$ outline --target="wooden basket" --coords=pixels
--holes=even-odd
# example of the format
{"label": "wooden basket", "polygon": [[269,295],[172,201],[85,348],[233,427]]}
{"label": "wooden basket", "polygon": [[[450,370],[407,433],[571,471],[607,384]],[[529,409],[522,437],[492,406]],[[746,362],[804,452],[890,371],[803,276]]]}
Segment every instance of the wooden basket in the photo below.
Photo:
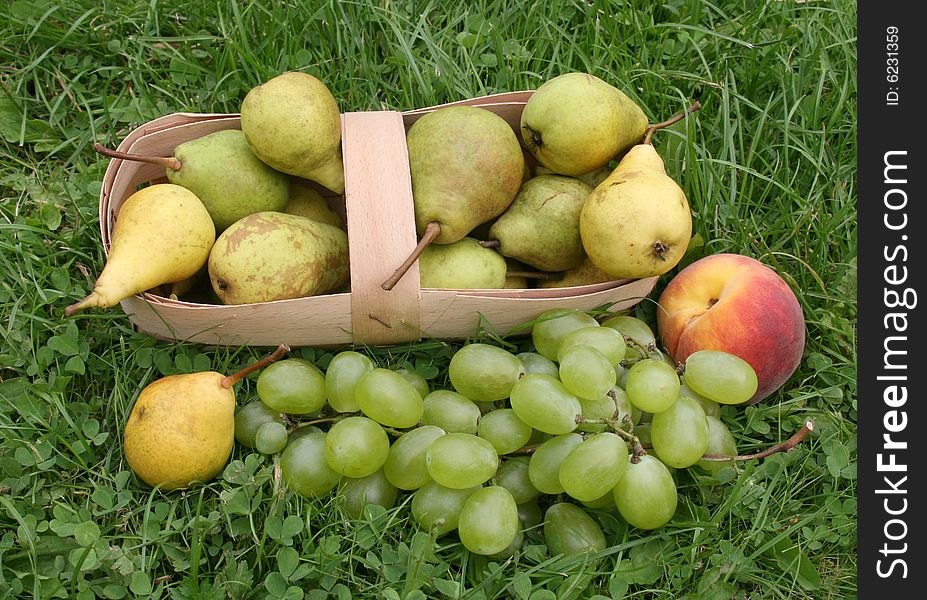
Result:
{"label": "wooden basket", "polygon": [[[405,133],[421,115],[445,106],[466,105],[483,107],[501,116],[518,132],[521,113],[531,91],[495,95],[405,112],[386,111],[346,113],[342,117],[342,143],[345,172],[345,195],[331,200],[345,215],[349,238],[350,292],[243,305],[213,305],[180,301],[150,293],[129,297],[120,303],[136,329],[159,338],[189,341],[211,345],[300,346],[326,347],[353,344],[386,345],[429,338],[460,339],[475,335],[480,324],[502,334],[552,308],[568,307],[585,310],[603,307],[616,311],[631,307],[651,292],[658,278],[623,280],[568,288],[480,290],[420,289],[417,264],[388,292],[380,285],[413,249],[417,241]],[[153,120],[129,133],[117,150],[142,155],[170,156],[178,144],[219,130],[241,128],[238,114],[204,114],[176,113]],[[99,221],[104,250],[108,251],[119,207],[142,183],[164,180],[164,168],[138,162],[112,159],[105,173],[99,204]]]}

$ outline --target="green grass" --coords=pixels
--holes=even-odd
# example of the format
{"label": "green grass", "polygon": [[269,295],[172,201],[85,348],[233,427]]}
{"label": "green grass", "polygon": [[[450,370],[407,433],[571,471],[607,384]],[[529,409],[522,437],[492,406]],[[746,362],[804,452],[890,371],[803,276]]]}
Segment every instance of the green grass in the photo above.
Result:
{"label": "green grass", "polygon": [[[40,1],[4,3],[0,11],[0,429],[0,598],[277,598],[814,598],[850,598],[856,595],[855,532],[856,418],[855,3],[845,1],[793,2],[668,0],[658,5],[591,0],[432,2],[238,2]],[[657,135],[657,146],[692,203],[696,233],[703,242],[685,260],[730,251],[754,256],[777,270],[797,292],[808,324],[807,350],[798,371],[776,396],[753,408],[724,410],[742,452],[755,451],[787,437],[811,416],[817,431],[793,452],[741,464],[718,486],[679,472],[680,508],[671,525],[652,533],[631,530],[611,511],[596,511],[611,546],[598,560],[550,558],[538,533],[529,534],[523,551],[512,561],[494,562],[464,552],[453,536],[434,541],[416,528],[405,505],[356,522],[345,517],[336,500],[308,501],[281,491],[273,476],[273,460],[237,449],[223,477],[185,492],[155,493],[135,479],[121,455],[121,430],[140,388],[163,374],[209,369],[228,372],[257,358],[264,349],[207,347],[158,341],[136,333],[118,307],[65,319],[61,309],[86,294],[104,262],[95,216],[105,160],[91,152],[92,142],[114,145],[136,125],[174,111],[236,112],[247,89],[287,69],[308,71],[327,82],[344,111],[415,108],[489,93],[529,89],[564,71],[588,71],[620,87],[641,104],[652,121],[662,120],[698,98],[704,107],[683,125]],[[440,386],[453,347],[431,342],[371,352],[381,364],[413,366]],[[296,353],[326,365],[332,353],[308,348]],[[255,397],[253,376],[238,390],[239,403]],[[643,302],[636,314],[652,320],[653,302]]]}

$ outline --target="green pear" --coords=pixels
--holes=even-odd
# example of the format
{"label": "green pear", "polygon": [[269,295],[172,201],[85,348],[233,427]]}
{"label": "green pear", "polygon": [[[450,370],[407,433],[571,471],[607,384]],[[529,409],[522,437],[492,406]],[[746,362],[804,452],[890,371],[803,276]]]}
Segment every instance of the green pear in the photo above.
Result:
{"label": "green pear", "polygon": [[326,223],[344,229],[343,219],[331,209],[326,200],[317,190],[307,183],[295,181],[290,183],[290,193],[288,201],[283,210],[284,213],[302,216],[319,222]]}
{"label": "green pear", "polygon": [[283,210],[289,194],[289,177],[261,161],[252,151],[241,130],[221,130],[179,144],[171,157],[137,155],[109,150],[98,144],[93,145],[96,151],[107,156],[165,166],[167,181],[191,190],[202,201],[220,232],[237,220],[251,213],[269,210]]}
{"label": "green pear", "polygon": [[249,90],[241,106],[241,127],[254,153],[263,161],[279,171],[314,181],[339,194],[344,193],[344,174],[341,147],[341,119],[337,102],[328,87],[314,76],[300,72],[287,72]]}
{"label": "green pear", "polygon": [[264,163],[251,150],[241,130],[221,130],[181,144],[174,149],[174,156],[180,163],[180,169],[166,169],[167,180],[193,191],[203,202],[220,232],[239,219],[249,214],[267,210],[280,211],[285,206],[289,195],[289,180],[287,176]]}
{"label": "green pear", "polygon": [[575,176],[590,172],[607,165],[609,161],[623,150],[641,141],[648,127],[648,119],[640,107],[617,88],[590,74],[573,72],[558,76],[542,84],[527,101],[521,117],[521,135],[529,150],[541,165],[556,173]]}
{"label": "green pear", "polygon": [[67,307],[66,314],[70,315],[89,307],[111,307],[130,296],[164,284],[179,282],[195,275],[206,262],[216,237],[215,226],[206,208],[192,191],[174,184],[154,184],[136,192],[126,199],[118,213],[106,264],[90,294],[79,302]]}
{"label": "green pear", "polygon": [[234,223],[217,238],[208,261],[208,270],[213,289],[224,304],[245,304],[301,297],[328,293],[346,284],[349,277],[349,264],[347,234],[337,227],[295,215],[269,211],[252,214]]}
{"label": "green pear", "polygon": [[506,283],[506,260],[492,248],[485,248],[474,238],[465,237],[452,243],[431,245],[424,250],[419,258],[420,284],[422,288],[487,289],[502,289]]}
{"label": "green pear", "polygon": [[584,247],[591,261],[599,268],[616,278],[641,278],[663,274],[671,269],[682,259],[691,237],[692,223],[690,207],[684,192],[676,182],[666,174],[662,159],[651,143],[641,143],[631,148],[608,178],[595,188],[586,201],[580,217],[580,231]]}
{"label": "green pear", "polygon": [[126,461],[135,473],[148,484],[166,490],[189,487],[194,482],[206,482],[219,473],[228,461],[235,442],[235,394],[233,386],[247,375],[277,359],[290,349],[281,345],[273,354],[229,376],[213,371],[205,371],[165,376],[147,385],[140,393],[130,413],[124,429],[123,438]]}
{"label": "green pear", "polygon": [[528,180],[521,188],[510,206],[495,222],[489,232],[489,237],[499,242],[498,251],[502,254],[544,271],[563,271],[577,266],[585,256],[579,229],[579,218],[583,205],[593,188],[576,178],[556,175],[540,175]]}
{"label": "green pear", "polygon": [[442,108],[423,116],[410,127],[407,137],[415,216],[418,234],[423,236],[428,223],[438,223],[441,231],[433,241],[439,244],[447,244],[461,239],[478,225],[499,215],[510,205],[520,187],[524,171],[524,156],[514,132],[504,119],[485,109],[467,106]]}
{"label": "green pear", "polygon": [[558,277],[542,280],[538,282],[538,287],[543,288],[557,288],[588,285],[612,281],[617,279],[597,267],[587,255],[578,266],[565,271]]}

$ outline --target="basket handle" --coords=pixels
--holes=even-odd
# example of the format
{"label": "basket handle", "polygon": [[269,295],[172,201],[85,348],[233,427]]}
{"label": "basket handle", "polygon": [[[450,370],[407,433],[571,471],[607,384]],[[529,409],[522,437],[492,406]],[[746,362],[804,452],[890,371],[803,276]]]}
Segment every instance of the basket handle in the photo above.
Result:
{"label": "basket handle", "polygon": [[346,218],[349,237],[352,335],[355,343],[381,345],[421,340],[421,292],[418,265],[414,265],[396,286],[387,292],[380,285],[407,256],[417,243],[406,137],[402,115],[396,111],[347,112],[342,119],[342,145],[344,160]]}

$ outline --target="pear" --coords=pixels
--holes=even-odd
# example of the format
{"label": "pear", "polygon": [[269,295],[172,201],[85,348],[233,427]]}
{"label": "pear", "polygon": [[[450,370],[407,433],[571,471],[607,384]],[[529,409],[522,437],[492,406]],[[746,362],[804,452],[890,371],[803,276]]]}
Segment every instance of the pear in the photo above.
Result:
{"label": "pear", "polygon": [[384,289],[391,289],[416,259],[424,247],[431,243],[448,244],[460,240],[477,226],[501,214],[512,202],[522,182],[525,162],[521,147],[513,130],[503,118],[486,109],[468,106],[456,106],[439,109],[424,115],[411,126],[407,134],[407,141],[415,217],[420,243],[409,257],[383,285]]}
{"label": "pear", "polygon": [[579,265],[562,273],[557,277],[539,281],[537,287],[542,288],[557,288],[588,285],[616,280],[616,278],[600,269],[586,256]]}
{"label": "pear", "polygon": [[295,181],[290,183],[290,195],[283,212],[308,218],[322,223],[326,223],[344,230],[344,219],[331,209],[324,197],[315,189],[307,183]]}
{"label": "pear", "polygon": [[243,304],[302,297],[327,293],[346,284],[349,276],[348,242],[346,233],[337,227],[295,215],[271,211],[252,214],[234,223],[217,238],[208,260],[208,270],[213,289],[224,304]]}
{"label": "pear", "polygon": [[286,204],[289,193],[289,180],[287,176],[264,163],[252,152],[241,130],[221,130],[179,144],[175,149],[172,157],[154,157],[129,154],[108,150],[98,144],[93,147],[100,153],[108,156],[162,165],[169,182],[189,189],[202,201],[220,232],[240,218],[252,213],[267,210],[282,210]]}
{"label": "pear", "polygon": [[420,282],[421,288],[488,289],[500,289],[505,287],[507,266],[504,258],[492,248],[483,248],[475,238],[466,237],[449,244],[439,244],[427,246],[419,258]]}
{"label": "pear", "polygon": [[616,87],[590,74],[573,72],[560,75],[546,82],[537,89],[526,102],[520,121],[522,137],[529,150],[541,165],[556,173],[575,176],[590,172],[607,165],[609,161],[619,153],[642,139],[648,127],[648,119],[640,107]]}
{"label": "pear", "polygon": [[111,307],[130,296],[164,284],[178,282],[195,275],[206,262],[216,237],[215,226],[206,208],[194,193],[183,187],[168,183],[151,185],[132,194],[121,207],[118,213],[106,264],[90,294],[79,302],[67,307],[65,311],[69,316],[87,307]]}
{"label": "pear", "polygon": [[544,271],[563,271],[577,266],[585,256],[579,229],[579,218],[584,202],[594,188],[576,178],[556,175],[540,175],[529,180],[522,186],[511,205],[495,222],[489,232],[490,239],[498,240],[498,251],[503,255]]}
{"label": "pear", "polygon": [[330,90],[323,82],[308,74],[299,72],[285,72],[250,90],[241,104],[241,127],[254,153],[263,161],[279,171],[314,181],[339,194],[344,193],[344,175],[341,145],[341,120],[338,105]]}
{"label": "pear", "polygon": [[641,143],[631,148],[608,178],[595,188],[583,207],[580,219],[580,230],[584,247],[591,261],[599,268],[616,278],[641,278],[664,274],[681,260],[691,238],[692,222],[690,207],[684,192],[676,182],[666,174],[663,161],[651,143]]}
{"label": "pear", "polygon": [[195,481],[205,482],[215,477],[228,461],[234,444],[236,403],[234,385],[249,374],[279,358],[290,349],[281,345],[273,354],[229,376],[213,371],[207,371],[166,376],[147,385],[140,393],[130,413],[124,429],[124,448],[126,460],[134,472],[149,485],[167,490],[189,487]]}

